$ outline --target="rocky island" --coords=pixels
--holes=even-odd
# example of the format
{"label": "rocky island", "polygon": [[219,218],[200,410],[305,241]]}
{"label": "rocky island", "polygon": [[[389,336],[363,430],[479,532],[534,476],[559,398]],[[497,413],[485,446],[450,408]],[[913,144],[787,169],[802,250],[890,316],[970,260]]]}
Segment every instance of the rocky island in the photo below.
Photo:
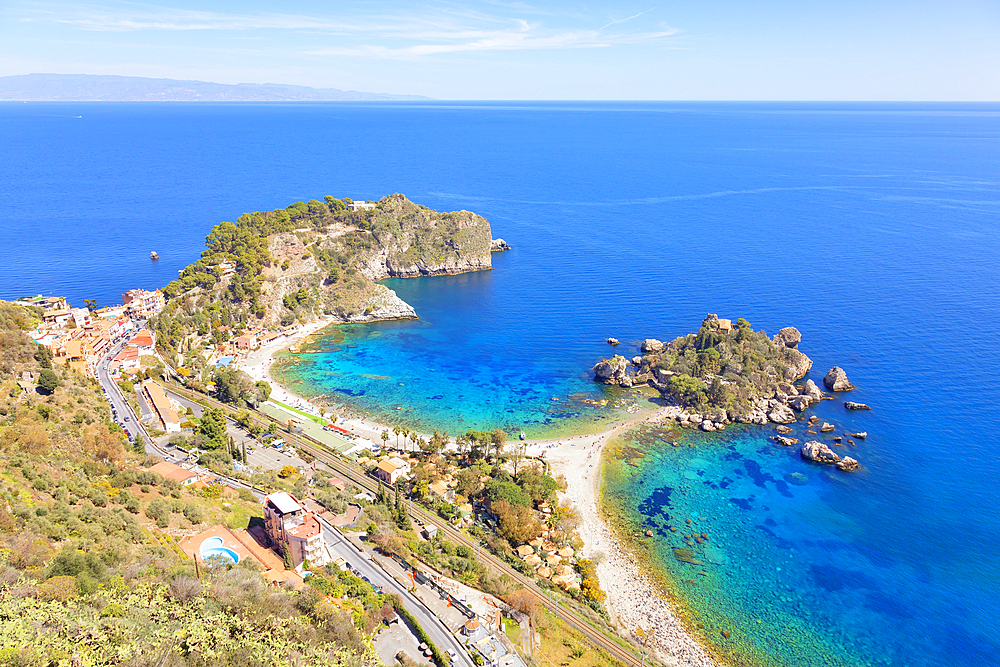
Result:
{"label": "rocky island", "polygon": [[[621,355],[602,360],[594,366],[595,380],[605,384],[627,387],[643,384],[653,387],[671,402],[683,409],[677,418],[706,431],[722,430],[729,423],[785,424],[797,421],[796,415],[827,397],[812,380],[797,384],[811,369],[813,361],[798,349],[802,336],[795,327],[784,327],[772,339],[763,331],[754,331],[743,317],[734,323],[710,313],[703,321],[698,331],[665,343],[655,339],[647,339],[641,343],[640,354],[630,360]],[[833,367],[824,379],[826,385],[832,392],[854,389],[842,368]]]}

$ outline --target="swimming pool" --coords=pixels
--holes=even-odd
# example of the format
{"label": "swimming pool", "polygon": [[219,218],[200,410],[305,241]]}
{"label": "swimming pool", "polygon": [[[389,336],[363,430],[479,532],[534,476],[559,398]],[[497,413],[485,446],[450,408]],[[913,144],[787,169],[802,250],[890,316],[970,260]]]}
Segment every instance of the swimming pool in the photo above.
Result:
{"label": "swimming pool", "polygon": [[235,564],[239,562],[239,555],[231,549],[224,546],[223,538],[217,537],[210,537],[203,541],[199,549],[202,559],[206,560],[213,557],[218,557]]}

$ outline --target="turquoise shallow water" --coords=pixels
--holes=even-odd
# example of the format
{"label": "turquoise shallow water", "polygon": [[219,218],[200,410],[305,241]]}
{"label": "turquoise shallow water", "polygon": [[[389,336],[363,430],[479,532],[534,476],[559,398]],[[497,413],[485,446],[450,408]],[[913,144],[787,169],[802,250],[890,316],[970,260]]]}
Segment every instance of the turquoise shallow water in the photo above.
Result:
{"label": "turquoise shallow water", "polygon": [[[858,389],[850,398],[873,405],[871,413],[845,413],[840,402],[823,403],[820,416],[871,436],[854,450],[865,469],[849,476],[820,471],[764,438],[764,430],[728,431],[676,449],[650,434],[638,443],[648,454],[621,474],[609,467],[609,498],[622,522],[658,529],[695,514],[726,558],[697,570],[675,558],[675,532],[646,541],[705,636],[743,662],[791,665],[886,664],[900,666],[996,664],[1000,649],[994,626],[1000,615],[1000,461],[995,438],[1000,374],[1000,106],[953,104],[425,104],[184,105],[0,104],[0,207],[5,243],[0,244],[0,296],[53,292],[107,303],[131,287],[161,285],[199,255],[207,229],[221,220],[326,194],[369,199],[397,191],[440,211],[466,208],[483,214],[514,249],[496,257],[494,272],[389,283],[419,311],[420,321],[347,328],[317,345],[288,376],[307,394],[332,396],[404,422],[450,430],[501,426],[538,433],[598,427],[620,415],[580,400],[620,397],[591,384],[586,370],[611,351],[604,338],[616,336],[629,356],[644,337],[667,339],[692,331],[707,313],[746,318],[757,328],[799,327],[817,380],[834,364],[843,366]],[[804,487],[784,480],[793,471],[809,477]]]}
{"label": "turquoise shallow water", "polygon": [[336,327],[303,348],[304,353],[281,356],[271,370],[284,385],[324,404],[358,409],[389,423],[419,428],[426,432],[436,428],[454,435],[470,430],[505,429],[513,437],[522,430],[532,438],[601,429],[610,422],[629,417],[635,410],[656,408],[660,397],[649,390],[626,390],[595,385],[587,365],[565,364],[558,332],[536,337],[533,345],[524,345],[524,331],[515,312],[507,312],[502,302],[483,308],[497,292],[496,282],[503,279],[505,258],[496,256],[497,271],[446,277],[386,281],[401,297],[418,307],[422,319]]}

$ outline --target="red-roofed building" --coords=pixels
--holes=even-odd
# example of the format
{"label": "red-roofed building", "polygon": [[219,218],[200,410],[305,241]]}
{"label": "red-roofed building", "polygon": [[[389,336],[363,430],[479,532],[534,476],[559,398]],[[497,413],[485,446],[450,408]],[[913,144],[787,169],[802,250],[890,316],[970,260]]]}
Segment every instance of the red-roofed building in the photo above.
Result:
{"label": "red-roofed building", "polygon": [[267,536],[273,546],[283,553],[289,553],[293,567],[298,567],[305,559],[313,566],[321,567],[332,561],[333,557],[323,537],[321,523],[313,513],[309,512],[290,494],[283,492],[277,492],[266,497],[264,502],[265,528]]}
{"label": "red-roofed building", "polygon": [[154,354],[154,340],[152,334],[147,329],[142,329],[130,340],[128,345],[138,349],[140,354]]}
{"label": "red-roofed building", "polygon": [[116,356],[111,365],[111,371],[120,370],[124,371],[137,370],[140,368],[140,360],[139,349],[132,347],[126,347]]}

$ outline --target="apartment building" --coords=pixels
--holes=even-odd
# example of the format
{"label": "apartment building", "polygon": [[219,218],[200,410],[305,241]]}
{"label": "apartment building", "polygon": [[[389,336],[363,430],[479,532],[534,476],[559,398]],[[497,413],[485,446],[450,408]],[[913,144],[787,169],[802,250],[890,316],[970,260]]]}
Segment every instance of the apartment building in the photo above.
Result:
{"label": "apartment building", "polygon": [[265,531],[272,547],[289,556],[293,567],[298,568],[305,560],[312,566],[321,567],[334,560],[322,534],[322,527],[319,520],[313,513],[309,512],[292,496],[285,492],[277,492],[266,497],[263,505],[265,516]]}
{"label": "apartment building", "polygon": [[127,314],[136,319],[145,319],[159,312],[165,305],[165,300],[161,290],[151,291],[139,289],[134,289],[122,295],[122,300]]}

